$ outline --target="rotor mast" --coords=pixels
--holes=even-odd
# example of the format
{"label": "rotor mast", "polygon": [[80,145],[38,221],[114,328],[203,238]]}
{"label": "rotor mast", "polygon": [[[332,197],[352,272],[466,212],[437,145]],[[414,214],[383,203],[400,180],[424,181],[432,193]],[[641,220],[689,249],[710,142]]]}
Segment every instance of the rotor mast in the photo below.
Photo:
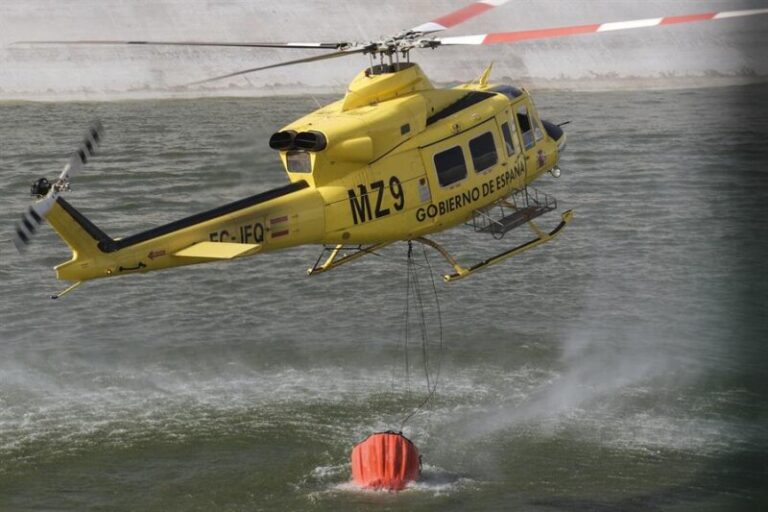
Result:
{"label": "rotor mast", "polygon": [[[363,44],[351,45],[347,48],[362,47],[362,53],[368,55],[370,64],[369,74],[379,74],[388,70],[398,70],[401,62],[410,63],[410,51],[416,48],[437,48],[441,42],[435,38],[424,38],[424,32],[409,29],[389,38]],[[374,66],[377,59],[380,67]]]}

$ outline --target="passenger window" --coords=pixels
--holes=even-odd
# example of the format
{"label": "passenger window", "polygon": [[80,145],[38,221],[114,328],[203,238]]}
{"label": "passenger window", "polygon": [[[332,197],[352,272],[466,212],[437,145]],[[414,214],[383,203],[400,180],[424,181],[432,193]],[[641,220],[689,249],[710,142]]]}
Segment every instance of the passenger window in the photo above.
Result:
{"label": "passenger window", "polygon": [[521,132],[525,148],[530,149],[535,143],[533,131],[526,106],[521,106],[518,110],[517,117]]}
{"label": "passenger window", "polygon": [[504,122],[501,127],[502,127],[502,132],[504,139],[505,144],[506,152],[509,157],[513,156],[515,152],[514,148],[514,144],[511,132],[510,131],[510,127],[508,122]]}
{"label": "passenger window", "polygon": [[489,131],[469,141],[469,147],[474,167],[476,172],[481,172],[491,167],[497,163],[498,158],[492,134]]}
{"label": "passenger window", "polygon": [[452,184],[464,179],[467,175],[467,170],[464,158],[463,152],[460,146],[456,146],[434,155],[434,161],[440,185],[444,187]]}

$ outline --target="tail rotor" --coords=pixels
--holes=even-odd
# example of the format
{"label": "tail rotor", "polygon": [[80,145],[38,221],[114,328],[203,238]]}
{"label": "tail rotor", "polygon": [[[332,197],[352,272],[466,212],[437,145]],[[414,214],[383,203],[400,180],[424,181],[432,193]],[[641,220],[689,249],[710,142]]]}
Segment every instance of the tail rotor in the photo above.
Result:
{"label": "tail rotor", "polygon": [[32,184],[31,194],[39,199],[29,207],[15,227],[13,242],[19,252],[23,252],[31,241],[37,230],[42,223],[47,213],[51,209],[59,194],[70,190],[70,179],[83,168],[91,157],[95,155],[96,150],[103,138],[104,129],[100,121],[96,120],[90,125],[77,149],[72,155],[57,179],[51,182],[45,178],[40,178]]}

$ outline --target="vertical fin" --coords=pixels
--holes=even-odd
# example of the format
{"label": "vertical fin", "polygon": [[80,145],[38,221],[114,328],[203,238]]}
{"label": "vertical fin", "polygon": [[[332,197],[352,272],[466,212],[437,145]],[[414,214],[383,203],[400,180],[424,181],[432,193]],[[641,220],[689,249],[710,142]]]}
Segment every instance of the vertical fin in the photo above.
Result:
{"label": "vertical fin", "polygon": [[62,198],[59,197],[45,216],[47,221],[73,252],[73,260],[82,257],[94,257],[100,253],[99,244],[103,242],[111,241],[111,238],[104,233],[82,214]]}

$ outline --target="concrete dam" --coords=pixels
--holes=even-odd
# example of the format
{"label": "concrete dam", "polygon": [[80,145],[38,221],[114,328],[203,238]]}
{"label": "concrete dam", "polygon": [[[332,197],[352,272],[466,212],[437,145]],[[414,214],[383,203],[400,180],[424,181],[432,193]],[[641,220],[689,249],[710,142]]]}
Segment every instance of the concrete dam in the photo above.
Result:
{"label": "concrete dam", "polygon": [[[236,42],[269,41],[363,42],[398,33],[468,5],[471,0],[359,1],[341,4],[332,0],[265,2],[249,0],[165,0],[128,2],[117,0],[2,0],[0,10],[0,100],[102,100],[127,98],[289,94],[342,92],[351,78],[368,64],[368,58],[361,55],[267,70],[179,91],[174,86],[248,68],[316,55],[318,50],[294,49],[177,47],[173,46],[112,46],[28,45],[15,42],[43,40],[151,40]],[[488,46],[460,46],[414,50],[410,55],[438,85],[475,79],[490,62],[495,63],[492,79],[536,88],[593,90],[714,86],[766,81],[768,70],[768,15],[746,17]],[[765,0],[651,0],[644,2],[616,0],[514,0],[437,35],[456,36],[631,20],[716,11],[766,8]]]}

